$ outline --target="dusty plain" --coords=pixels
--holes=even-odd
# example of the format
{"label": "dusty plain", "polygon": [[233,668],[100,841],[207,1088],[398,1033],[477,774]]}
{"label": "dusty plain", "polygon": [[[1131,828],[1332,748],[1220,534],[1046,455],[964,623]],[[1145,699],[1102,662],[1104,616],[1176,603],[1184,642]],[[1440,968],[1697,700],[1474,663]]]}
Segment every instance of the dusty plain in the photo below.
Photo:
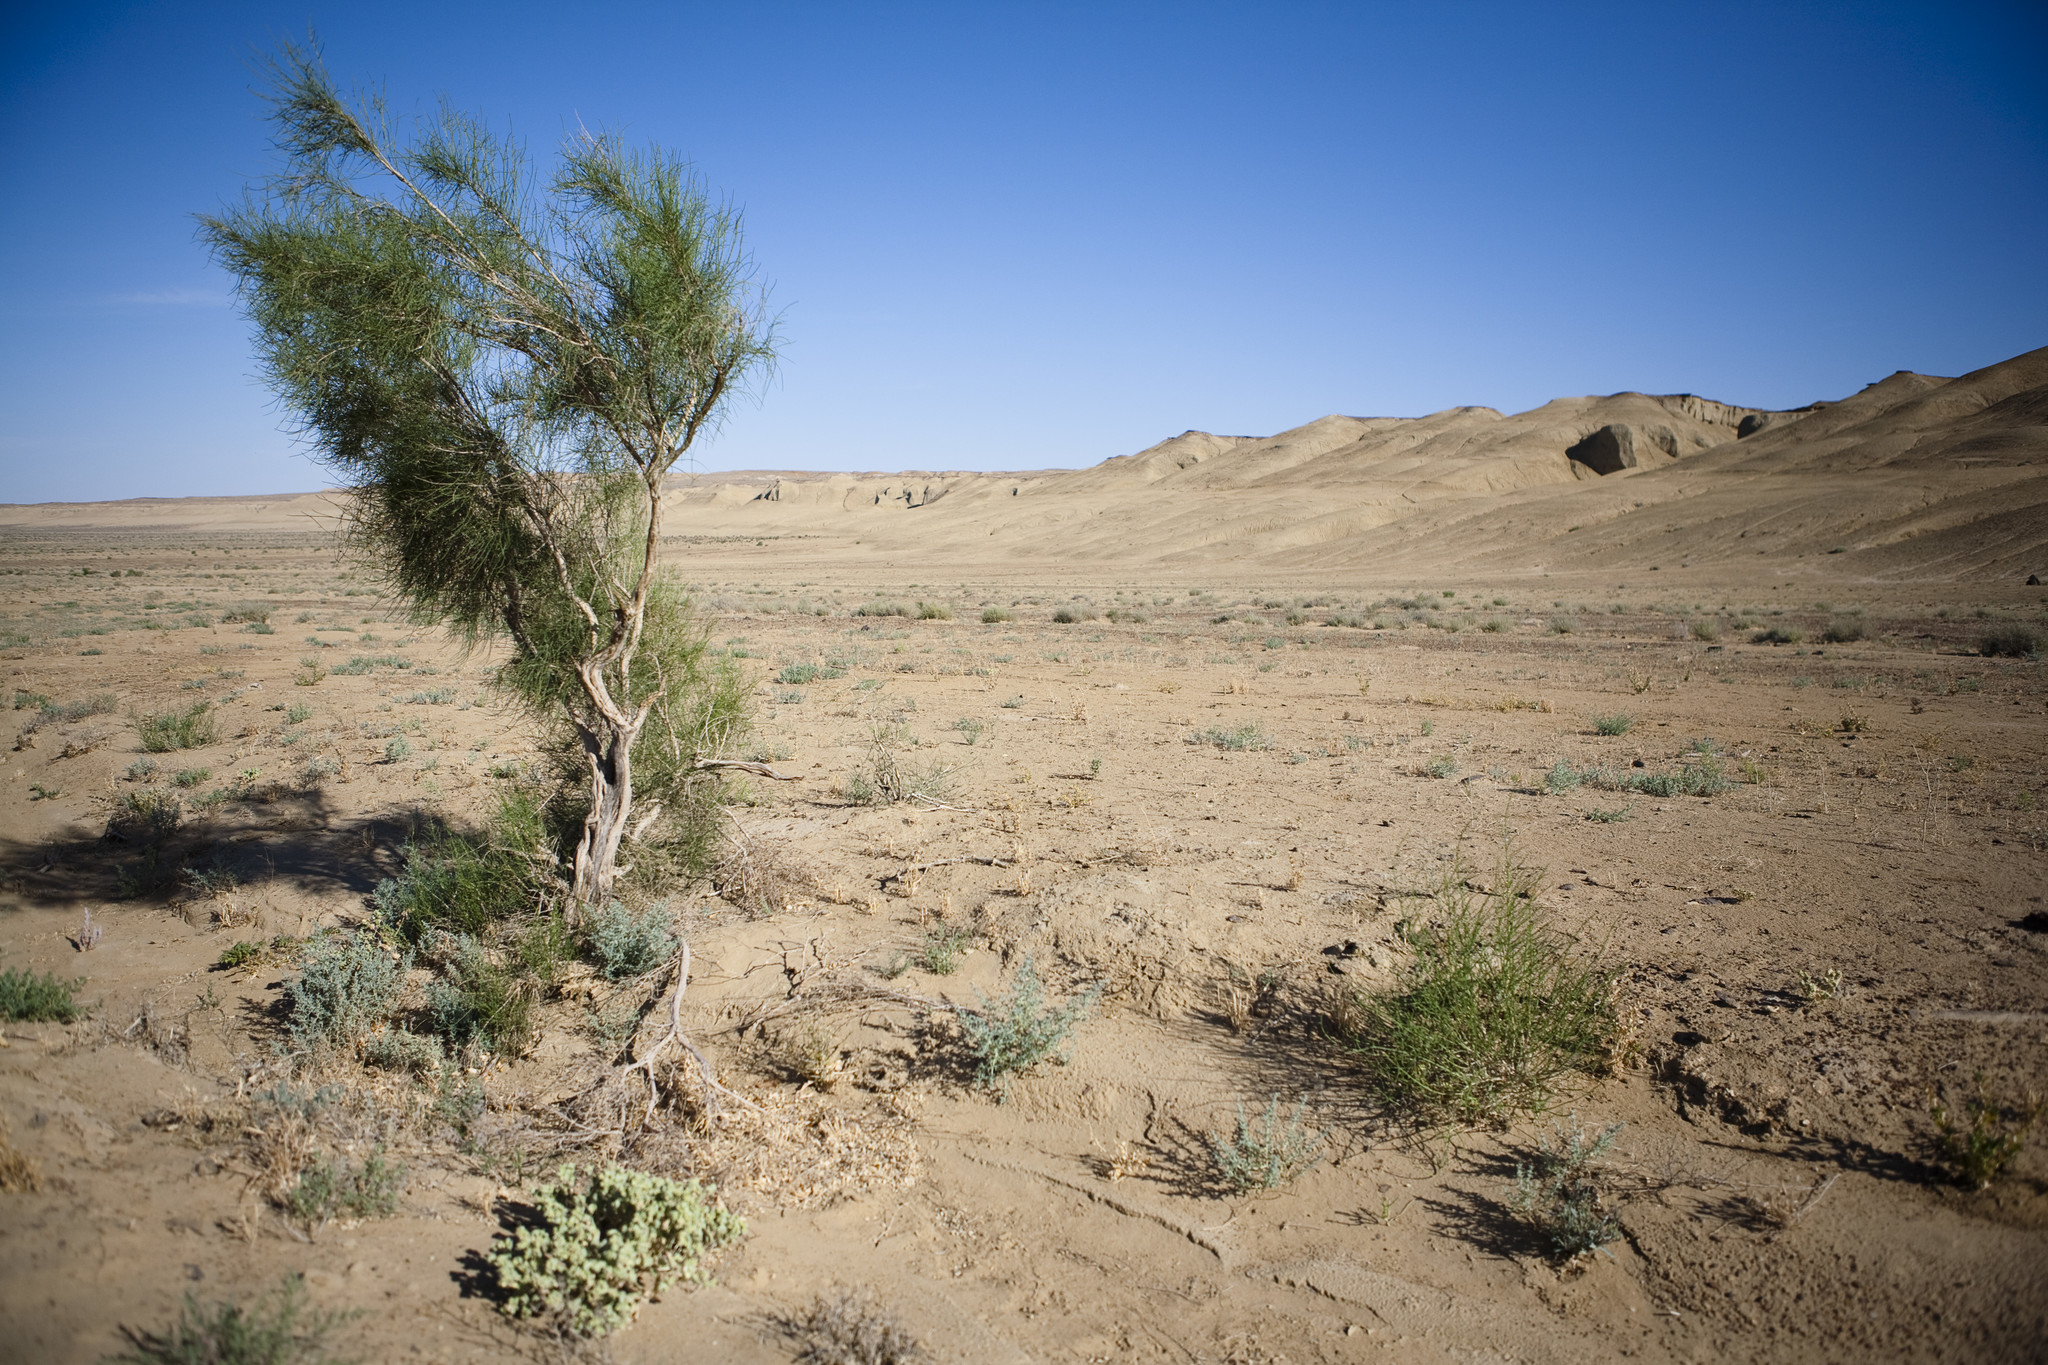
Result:
{"label": "dusty plain", "polygon": [[[1429,497],[1294,488],[1280,437],[1133,478],[1107,465],[1070,475],[854,478],[705,476],[677,500],[670,545],[713,635],[755,678],[758,727],[742,748],[797,780],[749,780],[736,826],[781,871],[769,910],[701,884],[668,897],[696,959],[683,1020],[749,1109],[674,1130],[661,1160],[714,1177],[751,1226],[703,1288],[665,1292],[604,1347],[617,1360],[792,1360],[788,1318],[830,1286],[865,1285],[940,1361],[2033,1360],[2048,1336],[2048,1134],[1983,1192],[1959,1189],[1933,1161],[1931,1098],[2048,1091],[2048,690],[2037,660],[1980,653],[1987,631],[2043,627],[2042,352],[1958,403],[1947,382],[1914,375],[1857,420],[1892,424],[1812,468],[1783,428],[1710,440],[1600,478],[1532,445]],[[359,921],[424,814],[474,821],[532,756],[532,727],[489,690],[492,662],[394,618],[310,498],[8,509],[0,517],[1,663],[24,733],[0,765],[0,964],[85,978],[83,1022],[4,1026],[0,1118],[39,1186],[0,1195],[0,1359],[90,1362],[173,1316],[181,1297],[244,1299],[299,1271],[321,1307],[367,1310],[335,1342],[368,1360],[552,1358],[494,1311],[476,1261],[534,1178],[605,1146],[562,1113],[604,1061],[603,1019],[658,1026],[662,980],[559,982],[530,1051],[481,1064],[482,1115],[450,1124],[411,1081],[358,1069],[312,1139],[326,1152],[385,1149],[408,1168],[395,1217],[295,1228],[251,1183],[252,1098],[283,1080],[285,952],[223,969],[223,950]],[[1380,1102],[1324,1026],[1335,997],[1397,984],[1447,859],[1484,881],[1505,850],[1542,873],[1546,911],[1616,964],[1632,1046],[1543,1121],[1429,1134]],[[1561,1265],[1508,1206],[1516,1168],[1555,1121],[1622,1125],[1614,1189],[1625,1237],[1604,1254]],[[1103,987],[1065,1066],[1042,1068],[1001,1103],[969,1083],[951,1010],[1005,987],[1028,954],[1055,993]],[[1217,1185],[1207,1138],[1276,1094],[1329,1130],[1326,1161],[1276,1192],[1240,1197]],[[1734,785],[1706,798],[1555,787],[1554,765],[1664,771],[1713,753]],[[881,725],[941,776],[936,799],[864,806],[845,793]],[[158,854],[175,875],[150,895],[119,802],[142,788],[179,795],[186,818]],[[210,745],[144,756],[131,718],[205,701],[219,721]],[[1947,462],[1853,461],[1898,430],[1950,439]],[[853,614],[869,603],[943,604],[951,619]],[[1619,415],[1573,399],[1565,445]],[[30,726],[39,706],[104,697],[104,709]],[[1279,462],[1234,484],[1223,477],[1246,452]],[[930,971],[928,945],[953,939],[954,971]],[[1957,456],[1955,431],[2004,423]],[[105,936],[80,952],[86,910]],[[1194,470],[1209,486],[1152,488]]]}

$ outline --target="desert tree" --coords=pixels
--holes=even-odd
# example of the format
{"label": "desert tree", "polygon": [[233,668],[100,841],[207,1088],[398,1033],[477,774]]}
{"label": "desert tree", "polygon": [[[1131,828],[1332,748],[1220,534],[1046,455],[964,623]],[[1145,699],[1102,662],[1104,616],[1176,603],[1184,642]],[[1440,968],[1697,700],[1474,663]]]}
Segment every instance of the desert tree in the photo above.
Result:
{"label": "desert tree", "polygon": [[666,478],[774,362],[775,327],[742,240],[741,219],[673,155],[578,131],[547,168],[537,168],[520,143],[443,104],[434,116],[398,121],[379,94],[343,95],[312,48],[284,47],[270,64],[267,97],[282,167],[233,206],[200,219],[203,240],[237,280],[262,370],[302,437],[348,489],[346,531],[417,622],[442,624],[468,645],[508,645],[498,681],[558,728],[589,782],[573,849],[572,899],[583,906],[610,896],[623,839],[660,812],[635,813],[635,755],[644,734],[667,779],[705,769],[723,734],[744,721],[740,689],[709,662],[679,585],[658,564]]}

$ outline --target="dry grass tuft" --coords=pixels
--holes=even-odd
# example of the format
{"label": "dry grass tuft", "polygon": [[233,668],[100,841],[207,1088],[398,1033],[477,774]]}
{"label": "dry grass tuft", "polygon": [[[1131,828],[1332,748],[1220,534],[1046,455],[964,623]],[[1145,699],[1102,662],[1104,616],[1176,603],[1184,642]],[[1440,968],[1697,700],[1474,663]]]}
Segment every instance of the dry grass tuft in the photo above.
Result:
{"label": "dry grass tuft", "polygon": [[930,1359],[915,1340],[884,1307],[869,1289],[847,1289],[817,1298],[811,1305],[784,1321],[783,1327],[800,1345],[796,1360],[811,1365],[910,1365]]}
{"label": "dry grass tuft", "polygon": [[0,1192],[13,1193],[33,1193],[40,1190],[42,1182],[40,1166],[34,1157],[15,1148],[11,1141],[11,1129],[4,1115],[0,1115]]}

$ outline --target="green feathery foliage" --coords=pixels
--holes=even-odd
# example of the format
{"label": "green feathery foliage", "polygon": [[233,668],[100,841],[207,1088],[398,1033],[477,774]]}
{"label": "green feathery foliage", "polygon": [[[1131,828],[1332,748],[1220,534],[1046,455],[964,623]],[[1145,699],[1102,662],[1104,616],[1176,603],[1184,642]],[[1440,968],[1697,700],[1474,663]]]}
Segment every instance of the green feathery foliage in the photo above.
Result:
{"label": "green feathery foliage", "polygon": [[[692,718],[706,709],[671,697],[718,684],[678,588],[657,569],[665,478],[697,439],[716,429],[730,400],[773,364],[775,335],[742,243],[738,212],[714,201],[685,163],[658,149],[631,151],[609,134],[571,138],[544,177],[518,142],[492,135],[482,119],[449,109],[402,131],[378,94],[345,99],[312,51],[286,46],[273,63],[269,103],[284,166],[233,209],[201,218],[203,237],[238,282],[264,372],[316,454],[351,486],[350,532],[410,613],[471,643],[509,642],[504,684],[572,736],[590,799],[573,855],[575,899],[600,903],[610,890],[619,843],[632,819],[636,752],[655,712],[669,706]],[[729,724],[706,731],[656,719],[657,750],[729,735],[733,698],[709,708]]]}

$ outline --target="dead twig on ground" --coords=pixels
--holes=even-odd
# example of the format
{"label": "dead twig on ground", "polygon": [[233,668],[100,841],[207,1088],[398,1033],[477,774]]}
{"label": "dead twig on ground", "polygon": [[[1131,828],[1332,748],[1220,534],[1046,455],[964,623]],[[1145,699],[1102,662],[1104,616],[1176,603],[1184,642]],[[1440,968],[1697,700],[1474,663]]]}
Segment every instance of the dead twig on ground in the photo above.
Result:
{"label": "dead twig on ground", "polygon": [[682,1001],[688,985],[691,953],[686,941],[682,946],[675,968],[676,984],[670,1007],[668,1032],[650,1046],[642,1057],[619,1071],[621,1077],[636,1071],[644,1071],[650,1091],[644,1122],[652,1123],[660,1098],[660,1089],[654,1065],[671,1043],[679,1043],[696,1060],[703,1082],[709,1092],[726,1097],[749,1109],[759,1108],[753,1101],[721,1084],[708,1060],[683,1031],[681,1023]]}
{"label": "dead twig on ground", "polygon": [[800,780],[800,774],[782,774],[765,762],[733,759],[697,759],[693,765],[696,771],[736,770],[778,781]]}

